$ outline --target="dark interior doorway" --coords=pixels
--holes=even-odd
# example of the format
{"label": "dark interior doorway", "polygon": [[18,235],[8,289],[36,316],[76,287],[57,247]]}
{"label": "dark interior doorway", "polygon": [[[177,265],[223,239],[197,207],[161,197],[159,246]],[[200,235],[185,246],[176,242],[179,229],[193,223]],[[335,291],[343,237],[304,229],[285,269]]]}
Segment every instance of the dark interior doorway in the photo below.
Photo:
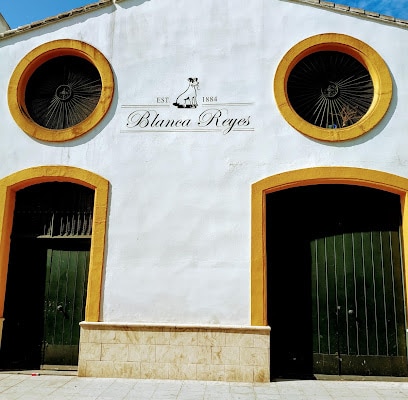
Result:
{"label": "dark interior doorway", "polygon": [[37,369],[45,365],[76,365],[78,360],[79,332],[79,323],[84,317],[92,224],[94,191],[76,184],[51,182],[31,186],[17,192],[11,240],[4,314],[5,318],[0,353],[0,368],[5,369]]}
{"label": "dark interior doorway", "polygon": [[399,232],[401,221],[400,196],[374,189],[348,185],[315,185],[290,189],[268,194],[266,198],[266,241],[268,284],[268,322],[271,327],[271,377],[310,378],[317,374],[395,375],[407,375],[407,365],[405,334],[405,314]]}

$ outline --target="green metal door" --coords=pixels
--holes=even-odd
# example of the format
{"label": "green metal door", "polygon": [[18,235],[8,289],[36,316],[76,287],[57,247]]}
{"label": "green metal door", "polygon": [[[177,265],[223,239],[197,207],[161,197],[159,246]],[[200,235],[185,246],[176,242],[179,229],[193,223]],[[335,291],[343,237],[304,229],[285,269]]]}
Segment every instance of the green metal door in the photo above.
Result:
{"label": "green metal door", "polygon": [[44,311],[43,365],[76,365],[78,361],[79,341],[79,323],[84,319],[84,315],[89,259],[89,244],[85,242],[81,245],[73,240],[67,240],[62,247],[47,248]]}
{"label": "green metal door", "polygon": [[408,376],[407,356],[405,303],[400,238],[401,208],[399,196],[375,189],[346,185],[316,185],[284,190],[266,196],[266,248],[268,279],[268,321],[271,327],[271,375],[279,377],[308,376],[316,374],[384,375]]}
{"label": "green metal door", "polygon": [[380,230],[381,226],[377,226],[378,230],[363,232],[348,232],[314,239],[310,241],[312,260],[312,283],[314,372],[330,374],[384,375],[407,376],[407,365],[405,331],[405,322],[400,244],[398,226],[393,230]]}

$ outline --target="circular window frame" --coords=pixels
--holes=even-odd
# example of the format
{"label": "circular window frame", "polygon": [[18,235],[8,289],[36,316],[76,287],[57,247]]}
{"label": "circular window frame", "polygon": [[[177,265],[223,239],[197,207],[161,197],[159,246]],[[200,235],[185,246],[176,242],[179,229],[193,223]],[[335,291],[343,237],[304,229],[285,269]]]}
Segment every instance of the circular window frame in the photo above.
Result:
{"label": "circular window frame", "polygon": [[[36,48],[27,54],[19,63],[14,70],[10,79],[8,90],[8,103],[10,111],[14,119],[21,129],[30,136],[36,139],[49,142],[62,142],[72,140],[85,134],[98,124],[106,114],[110,107],[113,98],[114,88],[114,79],[112,70],[109,63],[102,53],[91,45],[80,41],[67,39],[63,39],[46,43]],[[99,100],[95,108],[84,120],[77,124],[68,128],[62,129],[51,129],[38,125],[29,115],[25,102],[25,92],[28,81],[34,72],[42,65],[46,62],[54,58],[68,55],[82,58],[90,63],[97,69],[101,79],[102,86]]]}
{"label": "circular window frame", "polygon": [[[386,63],[376,51],[364,42],[344,34],[327,33],[313,36],[303,40],[291,48],[285,55],[278,65],[274,80],[274,92],[276,103],[281,114],[290,125],[304,135],[321,141],[336,142],[354,139],[373,129],[384,117],[389,107],[392,97],[392,79]],[[367,70],[372,80],[374,89],[373,99],[371,105],[363,117],[353,125],[334,129],[318,127],[306,121],[296,113],[289,100],[287,90],[287,84],[289,76],[295,66],[305,57],[320,51],[336,51],[348,54],[361,63]]]}

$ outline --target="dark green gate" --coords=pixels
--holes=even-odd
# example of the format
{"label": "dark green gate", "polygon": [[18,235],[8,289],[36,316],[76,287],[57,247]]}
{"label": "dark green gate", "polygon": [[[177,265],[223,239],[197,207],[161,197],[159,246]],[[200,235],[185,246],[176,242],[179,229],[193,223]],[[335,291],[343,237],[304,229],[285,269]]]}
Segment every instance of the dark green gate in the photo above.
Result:
{"label": "dark green gate", "polygon": [[84,311],[89,260],[89,243],[74,241],[65,241],[58,245],[50,243],[47,249],[44,310],[43,365],[76,365],[78,361],[79,341],[79,323],[84,320]]}
{"label": "dark green gate", "polygon": [[75,365],[78,361],[79,333],[79,323],[84,317],[89,260],[94,192],[90,189],[75,184],[54,182],[31,186],[17,192],[12,234],[5,301],[3,337],[0,352],[0,364],[1,368],[20,369],[32,369],[47,365]]}
{"label": "dark green gate", "polygon": [[314,341],[313,345],[314,355],[314,373],[373,375],[407,375],[407,366],[405,332],[405,323],[400,246],[400,238],[397,225],[394,230],[378,230],[366,232],[345,233],[311,240],[312,268],[312,288]]}
{"label": "dark green gate", "polygon": [[311,376],[315,374],[391,375],[403,376],[408,374],[405,326],[405,309],[400,239],[401,210],[399,196],[373,189],[344,185],[317,185],[302,188],[290,189],[267,196],[268,317],[271,328],[271,371],[273,376]]}

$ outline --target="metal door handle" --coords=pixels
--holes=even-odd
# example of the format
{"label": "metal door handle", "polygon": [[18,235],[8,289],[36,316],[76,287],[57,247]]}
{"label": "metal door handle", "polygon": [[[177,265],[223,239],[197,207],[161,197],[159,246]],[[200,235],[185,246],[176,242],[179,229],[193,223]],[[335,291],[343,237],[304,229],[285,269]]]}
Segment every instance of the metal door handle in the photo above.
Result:
{"label": "metal door handle", "polygon": [[59,304],[57,307],[57,312],[61,312],[63,314],[64,318],[68,318],[68,315],[64,308],[62,304]]}

